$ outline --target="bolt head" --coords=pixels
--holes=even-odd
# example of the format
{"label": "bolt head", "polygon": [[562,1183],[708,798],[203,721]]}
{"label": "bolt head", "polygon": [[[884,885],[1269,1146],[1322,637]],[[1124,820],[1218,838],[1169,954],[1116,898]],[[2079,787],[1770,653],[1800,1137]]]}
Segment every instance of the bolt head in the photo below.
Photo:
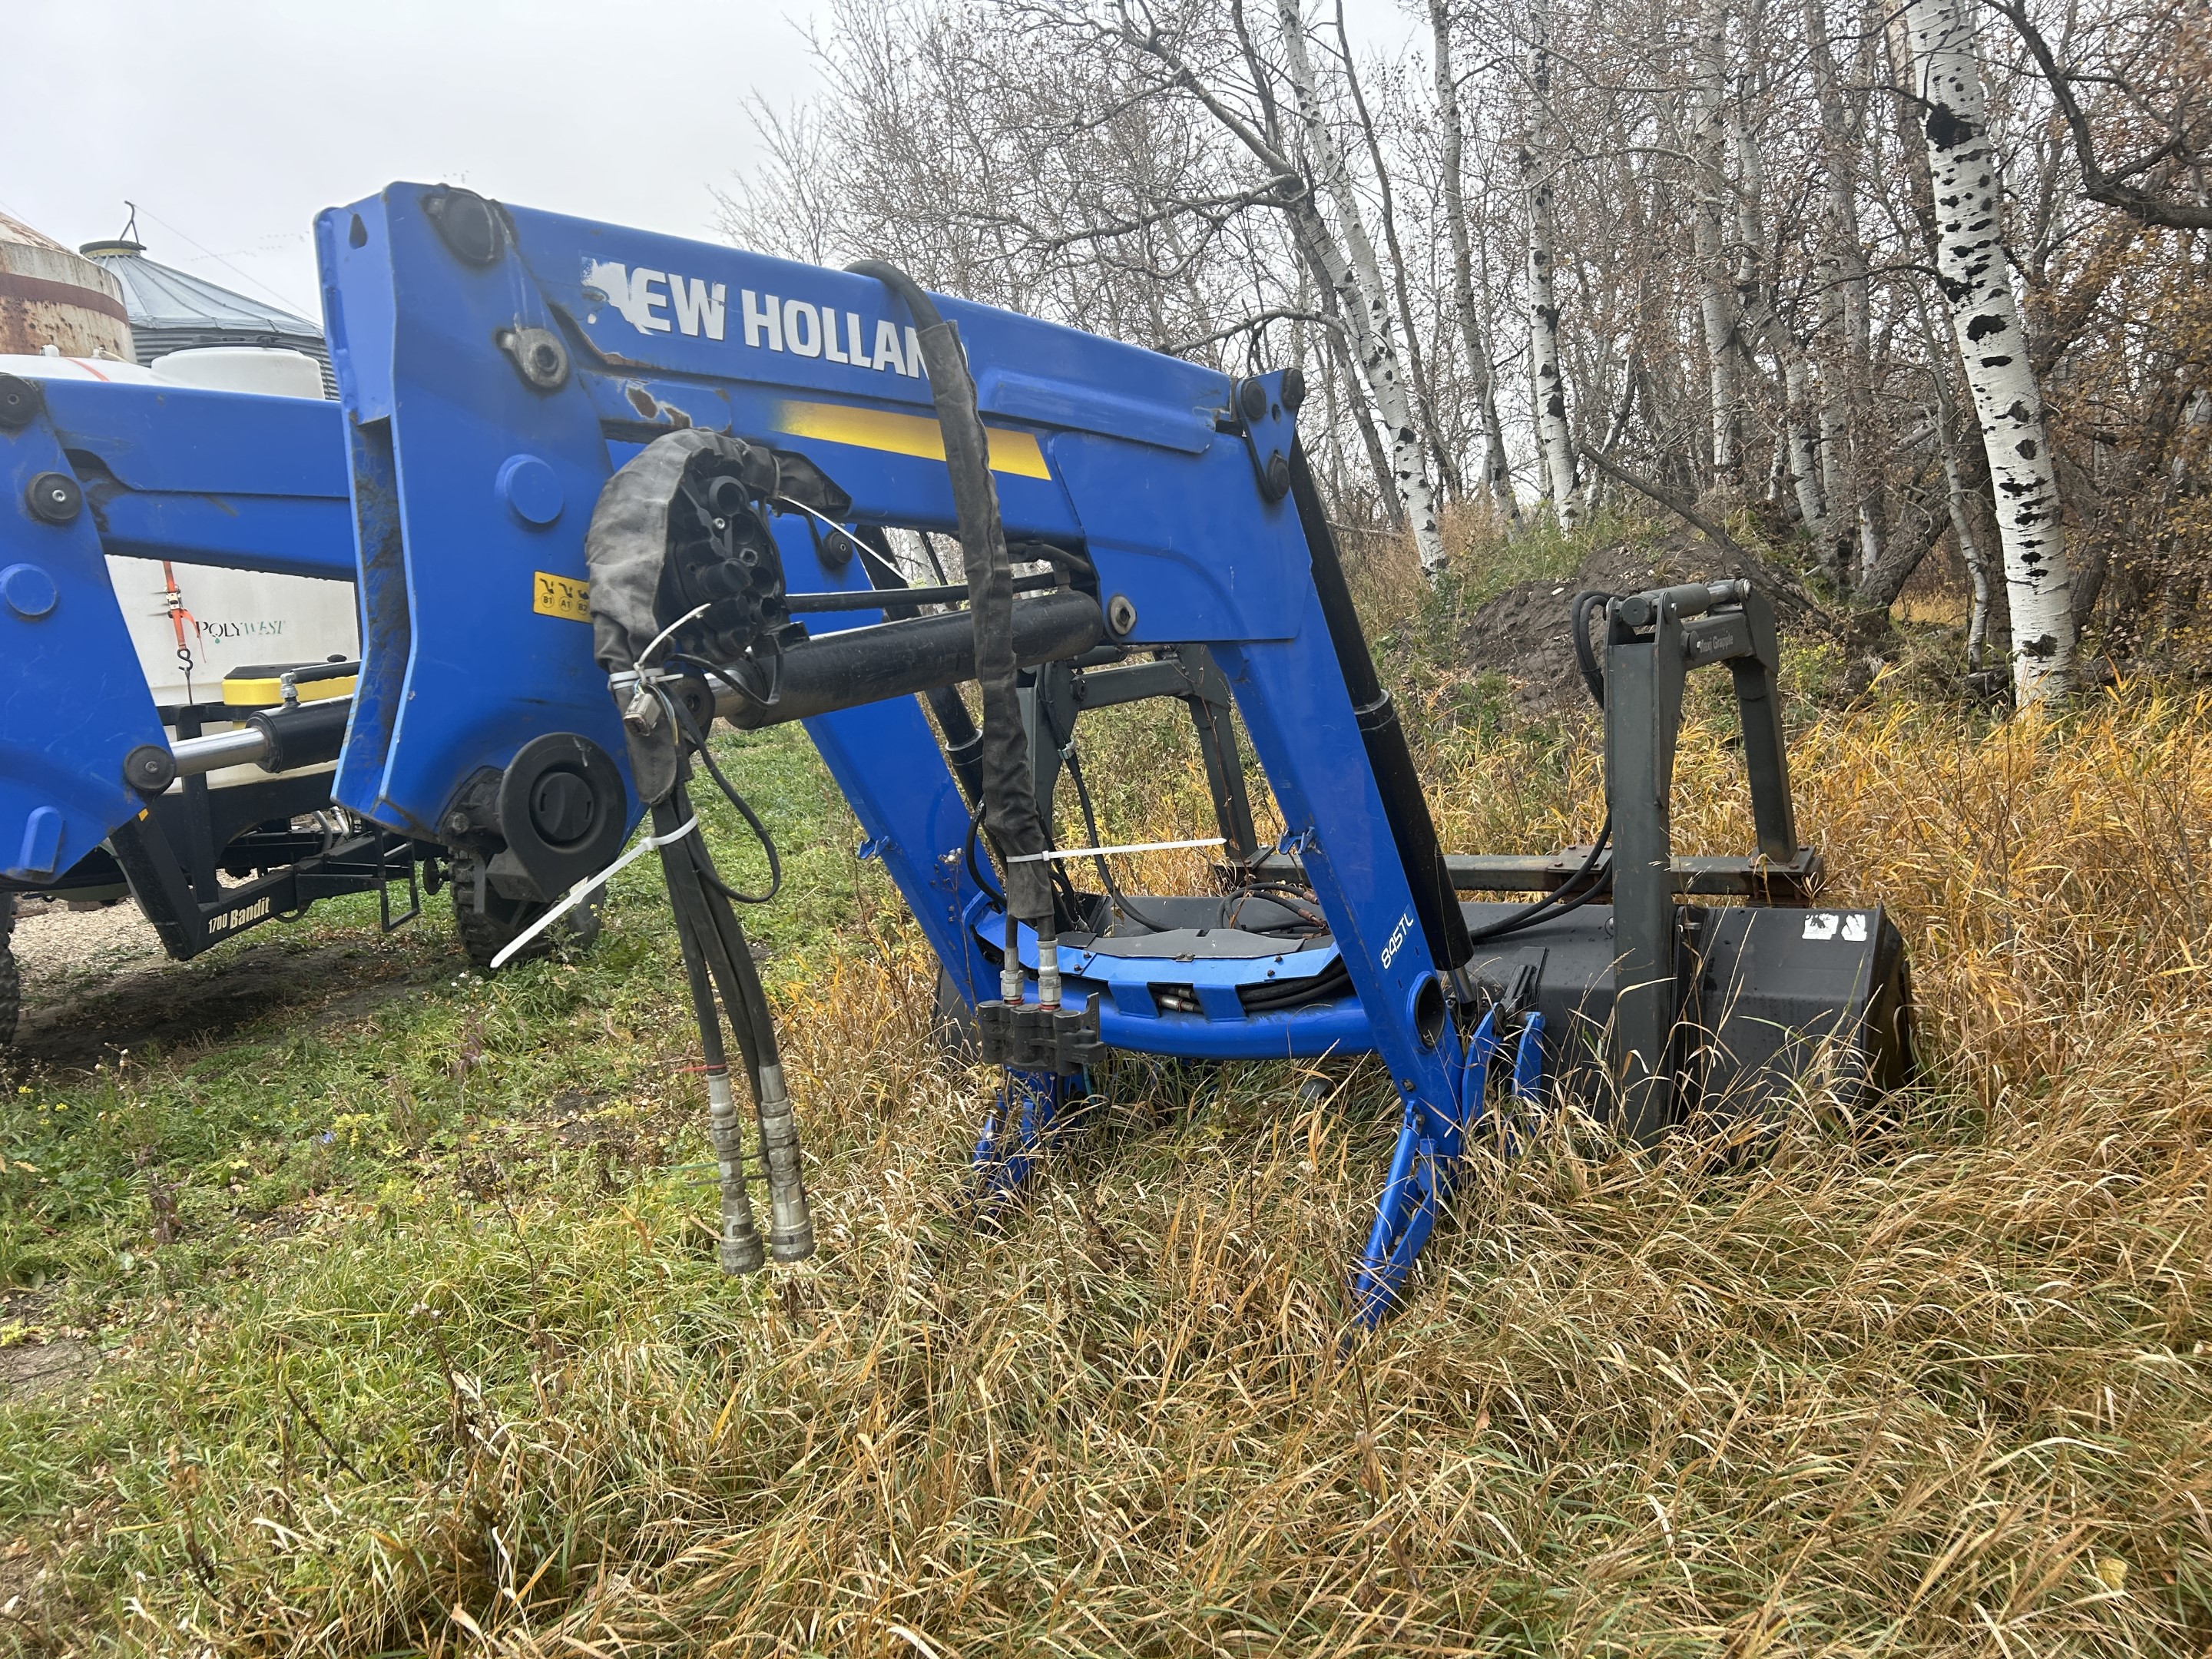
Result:
{"label": "bolt head", "polygon": [[135,746],[125,757],[124,769],[126,784],[143,797],[149,799],[164,793],[178,775],[175,756],[165,746],[149,744]]}
{"label": "bolt head", "polygon": [[64,472],[49,471],[38,474],[31,482],[26,492],[26,504],[33,515],[44,522],[58,526],[73,522],[82,507],[82,492],[76,479]]}
{"label": "bolt head", "polygon": [[14,431],[28,425],[43,406],[42,392],[36,381],[10,374],[0,374],[0,430]]}

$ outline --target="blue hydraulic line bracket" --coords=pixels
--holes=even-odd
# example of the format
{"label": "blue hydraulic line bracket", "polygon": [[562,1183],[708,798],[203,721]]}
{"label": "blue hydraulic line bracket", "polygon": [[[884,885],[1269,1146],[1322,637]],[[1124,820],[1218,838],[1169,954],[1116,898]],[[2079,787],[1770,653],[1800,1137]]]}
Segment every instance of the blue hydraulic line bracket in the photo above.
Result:
{"label": "blue hydraulic line bracket", "polygon": [[1087,1079],[1009,1067],[1005,1069],[1001,1086],[983,1123],[970,1163],[978,1176],[977,1201],[986,1210],[1016,1194],[1026,1184],[1066,1109],[1089,1093]]}

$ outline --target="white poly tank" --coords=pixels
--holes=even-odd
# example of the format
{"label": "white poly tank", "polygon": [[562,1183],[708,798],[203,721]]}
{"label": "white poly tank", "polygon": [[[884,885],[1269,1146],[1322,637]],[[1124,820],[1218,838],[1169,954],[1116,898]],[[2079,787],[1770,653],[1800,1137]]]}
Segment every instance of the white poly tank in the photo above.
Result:
{"label": "white poly tank", "polygon": [[214,346],[179,350],[155,358],[149,366],[157,380],[200,388],[318,399],[325,397],[320,366],[307,354],[289,349],[246,346]]}

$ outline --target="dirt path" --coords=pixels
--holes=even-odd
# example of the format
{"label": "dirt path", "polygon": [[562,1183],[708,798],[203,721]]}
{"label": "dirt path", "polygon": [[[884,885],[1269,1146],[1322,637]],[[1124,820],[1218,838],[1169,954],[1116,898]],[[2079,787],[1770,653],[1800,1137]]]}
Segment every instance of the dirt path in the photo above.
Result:
{"label": "dirt path", "polygon": [[298,1010],[318,1024],[355,1015],[453,969],[447,949],[423,949],[431,939],[442,948],[451,936],[443,903],[431,905],[407,933],[384,939],[372,926],[336,939],[295,934],[274,923],[184,964],[168,960],[151,925],[127,902],[87,912],[33,900],[21,907],[12,944],[23,981],[23,1008],[11,1057],[53,1066],[85,1070],[119,1051],[221,1041],[270,1012]]}

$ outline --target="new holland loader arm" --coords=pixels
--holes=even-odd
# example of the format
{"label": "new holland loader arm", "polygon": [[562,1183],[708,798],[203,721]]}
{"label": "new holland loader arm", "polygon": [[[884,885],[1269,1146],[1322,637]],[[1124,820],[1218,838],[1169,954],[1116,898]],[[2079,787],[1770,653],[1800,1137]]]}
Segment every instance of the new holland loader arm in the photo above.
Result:
{"label": "new holland loader arm", "polygon": [[[713,999],[729,1012],[762,1118],[777,1257],[809,1249],[774,1045],[725,889],[699,851],[684,793],[714,714],[746,727],[802,719],[829,767],[1010,1080],[981,1151],[1012,1163],[1103,1048],[1223,1058],[1373,1050],[1388,1067],[1406,1109],[1399,1147],[1354,1286],[1362,1316],[1378,1316],[1408,1273],[1481,1113],[1493,1059],[1533,1094],[1547,1060],[1607,1076],[1614,951],[1591,899],[1605,873],[1587,859],[1548,909],[1458,902],[1455,888],[1546,887],[1512,861],[1443,858],[1401,729],[1376,677],[1295,435],[1296,375],[1245,380],[994,309],[924,295],[888,268],[843,273],[507,206],[447,187],[398,185],[318,221],[326,314],[348,420],[365,619],[362,689],[340,767],[337,799],[402,833],[480,843],[491,883],[548,903],[598,880],[649,803],[707,1041],[728,1266],[757,1263]],[[1054,870],[1099,844],[1072,730],[1079,710],[1148,693],[1183,696],[1201,731],[1222,732],[1224,691],[1243,719],[1286,831],[1273,848],[1255,847],[1232,741],[1209,757],[1230,893],[1142,899],[1079,892]],[[888,528],[958,535],[965,572],[958,585],[905,590],[881,535]],[[1826,1009],[1826,1033],[1855,1042],[1878,963],[1872,945],[1848,952],[1859,1001]],[[1083,847],[1056,846],[1049,795],[1062,761],[1084,805]],[[982,732],[945,689],[972,678],[983,690]],[[1710,878],[1743,892],[1765,860],[1737,860]],[[1644,1070],[1670,1091],[1680,1068],[1663,1054]],[[1694,884],[1661,856],[1662,890]]]}
{"label": "new holland loader arm", "polygon": [[[412,878],[412,853],[382,833],[348,836],[293,831],[290,821],[328,808],[327,779],[313,770],[337,758],[347,710],[332,683],[351,679],[352,665],[294,665],[281,674],[283,692],[263,707],[228,706],[223,694],[201,703],[157,708],[130,635],[106,555],[351,582],[356,562],[341,411],[321,401],[162,386],[0,375],[0,888],[52,894],[112,893],[125,879],[172,957],[182,959],[272,916],[295,914],[318,898]],[[251,763],[260,767],[210,790],[206,774]],[[204,725],[240,727],[198,736]]]}

